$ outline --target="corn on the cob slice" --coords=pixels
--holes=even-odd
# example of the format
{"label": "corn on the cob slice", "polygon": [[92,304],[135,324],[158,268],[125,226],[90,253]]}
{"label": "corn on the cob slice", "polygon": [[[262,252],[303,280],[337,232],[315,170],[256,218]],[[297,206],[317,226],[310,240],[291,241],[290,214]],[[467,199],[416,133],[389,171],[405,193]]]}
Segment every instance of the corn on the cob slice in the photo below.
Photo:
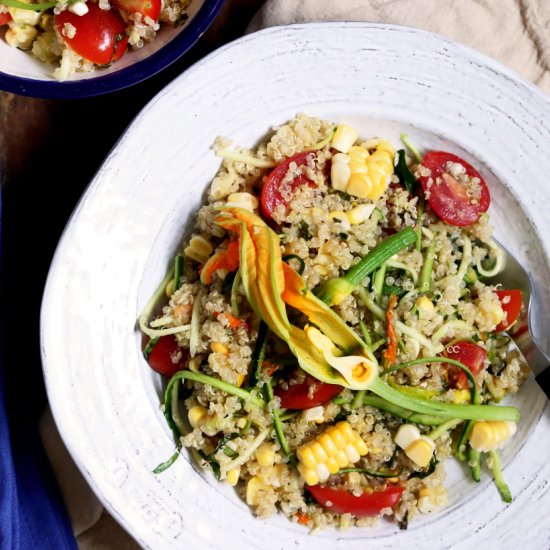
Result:
{"label": "corn on the cob slice", "polygon": [[470,444],[473,449],[482,452],[487,452],[499,448],[516,432],[517,426],[515,422],[507,421],[477,421],[474,425],[469,440]]}
{"label": "corn on the cob slice", "polygon": [[337,473],[340,469],[353,464],[368,452],[367,446],[358,433],[354,431],[348,421],[342,421],[334,426],[329,427],[326,431],[319,435],[313,440],[301,446],[296,453],[299,461],[298,470],[308,485],[314,485],[326,481],[331,474]]}

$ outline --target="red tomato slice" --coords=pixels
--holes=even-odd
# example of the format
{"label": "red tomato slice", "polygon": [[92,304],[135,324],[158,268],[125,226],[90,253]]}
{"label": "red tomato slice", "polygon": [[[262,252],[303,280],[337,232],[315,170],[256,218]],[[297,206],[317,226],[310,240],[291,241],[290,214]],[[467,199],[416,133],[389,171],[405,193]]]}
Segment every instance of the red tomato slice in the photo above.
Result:
{"label": "red tomato slice", "polygon": [[322,404],[328,401],[340,393],[344,389],[340,386],[322,382],[307,374],[305,381],[299,384],[289,384],[287,389],[283,389],[279,386],[275,387],[274,392],[281,400],[281,407],[288,409],[301,410],[311,408]]}
{"label": "red tomato slice", "polygon": [[[80,56],[98,65],[106,65],[121,58],[127,48],[128,38],[125,33],[125,24],[119,13],[114,10],[101,10],[97,4],[91,2],[87,2],[88,11],[85,15],[79,16],[67,10],[55,16],[56,28],[68,46]],[[76,32],[74,38],[69,38],[63,34],[64,25],[68,23],[76,28]]]}
{"label": "red tomato slice", "polygon": [[[177,372],[185,368],[188,355],[186,351],[178,345],[174,335],[160,337],[154,346],[148,358],[148,362],[151,368],[165,376],[170,377]],[[177,354],[181,355],[174,364],[173,358],[177,358]]]}
{"label": "red tomato slice", "polygon": [[[290,164],[294,162],[298,166],[306,165],[308,159],[311,155],[315,156],[314,152],[301,152],[285,160],[274,169],[267,178],[263,186],[261,196],[261,213],[266,218],[270,218],[274,210],[281,204],[288,205],[288,201],[281,192],[283,181],[289,169]],[[302,185],[307,185],[314,186],[314,183],[302,173],[287,184],[292,192]]]}
{"label": "red tomato slice", "polygon": [[0,26],[8,24],[12,19],[12,18],[9,12],[7,13],[0,13]]}
{"label": "red tomato slice", "polygon": [[[345,513],[349,513],[357,517],[374,516],[380,514],[381,510],[385,508],[393,508],[399,501],[405,488],[395,485],[389,484],[383,491],[376,491],[371,493],[365,492],[359,496],[355,496],[346,490],[319,486],[307,486],[308,490],[318,503],[325,507],[328,511],[341,514]],[[331,505],[327,505],[330,501]]]}
{"label": "red tomato slice", "polygon": [[[425,155],[421,165],[431,171],[430,176],[421,176],[420,179],[424,192],[431,207],[441,220],[453,226],[466,226],[476,222],[489,207],[490,201],[490,195],[486,183],[476,169],[459,157],[453,154],[441,151],[431,151]],[[459,182],[447,170],[447,162],[458,163],[464,167],[470,183]],[[472,178],[479,178],[479,183],[472,182]]]}
{"label": "red tomato slice", "polygon": [[[484,363],[487,356],[487,351],[474,343],[469,341],[458,341],[447,345],[444,351],[445,357],[459,361],[469,368],[474,376],[480,375],[484,367]],[[465,389],[469,389],[468,378],[465,372],[458,367],[452,365],[448,365],[449,383],[452,388]]]}
{"label": "red tomato slice", "polygon": [[507,329],[516,321],[520,314],[523,301],[523,294],[521,290],[517,289],[509,289],[505,290],[499,290],[495,291],[501,303],[502,308],[506,314],[506,320],[499,323],[495,329],[495,332],[500,332]]}
{"label": "red tomato slice", "polygon": [[111,0],[111,5],[130,13],[139,13],[143,15],[143,17],[149,17],[155,21],[157,21],[160,15],[161,9],[161,0]]}

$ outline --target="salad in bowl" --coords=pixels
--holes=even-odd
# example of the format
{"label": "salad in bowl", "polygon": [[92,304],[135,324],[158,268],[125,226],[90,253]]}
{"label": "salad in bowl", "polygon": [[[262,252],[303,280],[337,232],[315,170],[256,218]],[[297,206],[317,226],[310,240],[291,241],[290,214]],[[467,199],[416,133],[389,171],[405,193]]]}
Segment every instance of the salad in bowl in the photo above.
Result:
{"label": "salad in bowl", "polygon": [[166,378],[163,412],[174,434],[176,453],[154,471],[160,475],[186,449],[219,480],[234,487],[258,517],[267,517],[279,511],[307,528],[369,526],[385,515],[404,529],[415,515],[433,513],[446,506],[445,461],[452,456],[462,461],[477,482],[487,466],[504,501],[513,498],[502,476],[499,449],[514,435],[521,411],[500,401],[519,390],[529,371],[523,359],[508,347],[503,333],[515,323],[522,307],[521,291],[483,283],[502,269],[501,252],[492,235],[489,216],[490,190],[476,168],[450,151],[418,151],[406,135],[398,145],[375,134],[360,137],[352,126],[300,115],[275,130],[253,150],[234,147],[225,137],[216,140],[215,150],[224,160],[167,276],[140,315],[139,324],[145,337],[144,354],[151,368]]}

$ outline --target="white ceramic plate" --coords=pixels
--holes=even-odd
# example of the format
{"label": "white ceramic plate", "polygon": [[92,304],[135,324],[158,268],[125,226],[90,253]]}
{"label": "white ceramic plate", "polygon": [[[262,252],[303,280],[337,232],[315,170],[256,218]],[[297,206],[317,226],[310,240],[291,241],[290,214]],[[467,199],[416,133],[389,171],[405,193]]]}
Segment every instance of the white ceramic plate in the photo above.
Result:
{"label": "white ceramic plate", "polygon": [[383,135],[398,143],[399,132],[406,131],[420,147],[452,150],[480,167],[492,191],[491,213],[497,236],[526,264],[534,277],[543,311],[550,312],[550,243],[543,237],[550,234],[550,99],[491,59],[434,35],[407,28],[356,23],[328,23],[275,28],[245,37],[210,55],[163,90],[133,122],[96,175],[70,221],[55,256],[45,292],[41,329],[45,380],[52,408],[62,436],[77,463],[107,508],[143,546],[153,548],[344,548],[520,548],[549,548],[550,470],[550,420],[543,396],[531,379],[515,402],[524,414],[518,434],[504,452],[505,474],[515,498],[510,506],[503,505],[487,471],[477,486],[460,465],[449,463],[450,508],[439,514],[418,517],[405,532],[382,520],[376,530],[327,531],[311,536],[306,529],[281,517],[257,520],[229,487],[195,470],[186,456],[161,475],[151,474],[154,467],[172,454],[174,446],[159,407],[162,381],[147,366],[140,353],[140,337],[134,327],[138,313],[164,275],[207,186],[220,164],[210,148],[218,135],[230,136],[237,143],[251,147],[273,126],[284,122],[299,112],[354,124],[364,136]]}

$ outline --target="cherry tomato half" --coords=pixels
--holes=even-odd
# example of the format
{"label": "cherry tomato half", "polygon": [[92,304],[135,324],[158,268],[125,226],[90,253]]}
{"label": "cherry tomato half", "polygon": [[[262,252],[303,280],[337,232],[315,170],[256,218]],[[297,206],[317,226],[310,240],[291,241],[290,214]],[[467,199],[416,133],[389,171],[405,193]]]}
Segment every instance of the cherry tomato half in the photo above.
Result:
{"label": "cherry tomato half", "polygon": [[286,409],[301,410],[311,408],[322,404],[328,401],[340,393],[343,389],[340,385],[335,385],[322,382],[309,375],[307,375],[305,380],[301,383],[297,384],[288,384],[288,389],[283,389],[279,386],[275,387],[274,394],[281,399],[281,407]]}
{"label": "cherry tomato half", "polygon": [[140,13],[144,17],[150,17],[152,20],[157,21],[160,15],[161,9],[161,0],[112,0],[111,4],[118,8],[130,13]]}
{"label": "cherry tomato half", "polygon": [[[425,194],[431,207],[440,219],[453,226],[466,226],[476,222],[489,207],[490,201],[490,195],[486,183],[476,169],[459,157],[453,154],[441,151],[431,151],[426,154],[421,164],[425,168],[429,169],[431,173],[429,176],[421,176],[420,181]],[[464,167],[467,182],[459,181],[449,173],[447,165],[448,162],[460,164]]]}
{"label": "cherry tomato half", "polygon": [[[178,345],[174,335],[161,336],[154,346],[148,358],[148,363],[152,369],[169,378],[178,371],[182,370],[185,368],[188,355],[186,351]],[[175,363],[173,359],[178,359]]]}
{"label": "cherry tomato half", "polygon": [[[474,377],[480,374],[484,368],[484,363],[487,356],[487,351],[479,346],[469,341],[465,340],[455,342],[446,346],[444,353],[445,357],[461,362],[470,369]],[[448,365],[449,383],[452,388],[465,389],[469,389],[468,378],[465,372],[455,365]]]}
{"label": "cherry tomato half", "polygon": [[[288,172],[290,164],[295,162],[298,167],[306,164],[311,155],[316,155],[312,152],[301,152],[287,159],[277,166],[269,175],[263,186],[261,196],[261,213],[266,218],[271,218],[273,211],[281,204],[287,205],[288,201],[281,192],[281,188],[285,177]],[[292,192],[302,185],[307,185],[314,186],[314,184],[305,174],[300,174],[287,184]]]}
{"label": "cherry tomato half", "polygon": [[495,329],[495,332],[500,332],[506,330],[516,321],[520,314],[523,301],[523,294],[521,290],[517,289],[510,289],[504,290],[505,289],[495,291],[501,303],[502,308],[506,314],[506,320],[499,323]]}
{"label": "cherry tomato half", "polygon": [[368,492],[364,492],[359,496],[355,496],[346,490],[319,486],[307,486],[308,490],[316,501],[331,512],[342,514],[349,513],[356,517],[375,516],[379,514],[383,508],[393,508],[399,501],[405,488],[395,485],[389,484],[382,491]]}
{"label": "cherry tomato half", "polygon": [[12,19],[12,18],[9,12],[7,13],[0,13],[0,26],[8,24]]}
{"label": "cherry tomato half", "polygon": [[[106,65],[121,58],[127,48],[128,38],[125,32],[125,24],[122,18],[116,10],[103,10],[96,4],[92,2],[87,2],[88,11],[85,15],[79,16],[67,10],[55,16],[55,22],[58,31],[68,46],[80,56],[98,65]],[[63,29],[67,23],[73,26],[76,30],[74,37],[69,38],[63,34]]]}

